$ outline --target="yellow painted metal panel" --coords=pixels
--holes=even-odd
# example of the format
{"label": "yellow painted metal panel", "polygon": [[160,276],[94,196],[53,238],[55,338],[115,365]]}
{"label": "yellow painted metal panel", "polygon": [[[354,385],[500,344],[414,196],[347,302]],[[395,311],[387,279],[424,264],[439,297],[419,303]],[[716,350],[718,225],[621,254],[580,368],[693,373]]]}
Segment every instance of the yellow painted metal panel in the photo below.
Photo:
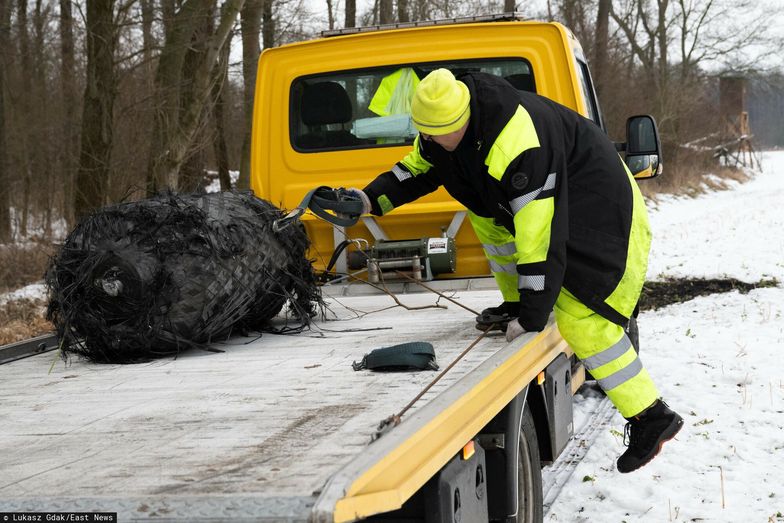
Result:
{"label": "yellow painted metal panel", "polygon": [[334,517],[335,523],[350,521],[399,508],[463,447],[466,443],[516,396],[551,361],[560,353],[566,351],[566,345],[553,322],[547,328],[532,339],[490,373],[478,384],[458,398],[402,444],[387,454],[366,472],[357,478],[347,490],[345,497],[336,503]]}
{"label": "yellow painted metal panel", "polygon": [[[567,30],[559,24],[534,22],[494,22],[488,23],[401,29],[342,36],[297,43],[266,50],[262,53],[259,63],[255,98],[251,161],[252,178],[251,187],[257,195],[287,209],[295,207],[308,190],[319,185],[361,187],[405,156],[411,146],[395,146],[324,152],[301,153],[292,148],[289,135],[290,88],[295,79],[303,76],[356,69],[427,62],[490,58],[522,57],[530,63],[539,93],[576,110],[585,112],[574,68],[573,42]],[[391,239],[406,239],[440,235],[451,219],[449,212],[463,209],[443,189],[439,190],[385,216],[379,222]],[[474,255],[475,248],[466,250],[460,245],[479,245],[466,223],[458,240],[458,269],[455,276],[487,275],[490,271],[485,260]],[[323,267],[321,260],[328,260],[334,248],[331,227],[308,228],[313,242],[311,256]],[[363,226],[348,230],[349,236],[373,240]],[[426,220],[414,219],[421,214]]]}

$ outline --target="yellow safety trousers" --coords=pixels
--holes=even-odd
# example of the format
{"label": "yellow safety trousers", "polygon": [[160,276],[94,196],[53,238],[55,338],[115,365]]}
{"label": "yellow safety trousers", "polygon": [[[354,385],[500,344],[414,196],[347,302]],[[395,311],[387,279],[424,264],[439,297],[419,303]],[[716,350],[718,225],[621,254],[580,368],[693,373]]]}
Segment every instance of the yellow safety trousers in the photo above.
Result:
{"label": "yellow safety trousers", "polygon": [[554,308],[556,320],[560,333],[602,388],[615,406],[624,417],[630,418],[638,414],[654,403],[659,396],[658,391],[622,327],[610,321],[591,310],[566,290],[562,288]]}

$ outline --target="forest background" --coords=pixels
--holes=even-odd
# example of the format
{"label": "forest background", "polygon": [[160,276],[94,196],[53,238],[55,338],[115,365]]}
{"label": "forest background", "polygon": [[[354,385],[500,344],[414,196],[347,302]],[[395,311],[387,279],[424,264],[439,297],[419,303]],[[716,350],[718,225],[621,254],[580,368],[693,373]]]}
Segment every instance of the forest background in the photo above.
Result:
{"label": "forest background", "polygon": [[611,138],[622,140],[627,116],[646,112],[656,117],[663,142],[666,176],[643,185],[646,193],[692,191],[703,185],[707,175],[721,172],[732,177],[734,170],[718,165],[710,148],[696,146],[720,130],[719,87],[721,77],[741,77],[747,79],[747,104],[755,148],[784,147],[784,76],[780,51],[784,42],[784,6],[774,0],[542,0],[536,1],[420,0],[0,0],[0,293],[40,279],[53,243],[83,215],[106,204],[141,198],[162,190],[196,191],[216,172],[223,190],[231,187],[230,171],[239,171],[236,188],[248,188],[251,119],[257,60],[262,49],[318,36],[322,30],[515,11],[527,18],[559,21],[572,29],[584,47]]}

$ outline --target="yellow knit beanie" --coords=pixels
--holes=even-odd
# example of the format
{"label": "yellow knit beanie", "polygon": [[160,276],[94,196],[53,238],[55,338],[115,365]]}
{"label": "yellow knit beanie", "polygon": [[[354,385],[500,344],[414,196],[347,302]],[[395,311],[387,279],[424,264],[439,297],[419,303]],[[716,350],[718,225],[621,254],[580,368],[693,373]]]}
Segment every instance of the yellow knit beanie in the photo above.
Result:
{"label": "yellow knit beanie", "polygon": [[431,72],[417,85],[411,105],[411,116],[414,125],[420,132],[431,135],[442,135],[451,133],[458,130],[468,121],[470,114],[469,102],[470,94],[466,85],[455,78],[449,70],[442,68]]}

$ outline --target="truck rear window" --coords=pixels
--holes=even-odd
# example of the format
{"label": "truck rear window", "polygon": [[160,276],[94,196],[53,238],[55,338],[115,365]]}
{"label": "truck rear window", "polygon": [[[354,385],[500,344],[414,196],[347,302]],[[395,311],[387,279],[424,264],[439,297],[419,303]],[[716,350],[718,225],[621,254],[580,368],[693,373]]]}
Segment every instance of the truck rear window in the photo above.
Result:
{"label": "truck rear window", "polygon": [[466,72],[485,72],[505,78],[519,90],[536,92],[532,70],[528,62],[520,58],[511,58],[422,64],[402,65],[325,74],[299,78],[293,82],[291,90],[290,131],[292,147],[301,152],[377,147],[412,143],[417,132],[410,120],[410,101],[416,86],[430,71],[442,67],[448,68],[456,75]]}

